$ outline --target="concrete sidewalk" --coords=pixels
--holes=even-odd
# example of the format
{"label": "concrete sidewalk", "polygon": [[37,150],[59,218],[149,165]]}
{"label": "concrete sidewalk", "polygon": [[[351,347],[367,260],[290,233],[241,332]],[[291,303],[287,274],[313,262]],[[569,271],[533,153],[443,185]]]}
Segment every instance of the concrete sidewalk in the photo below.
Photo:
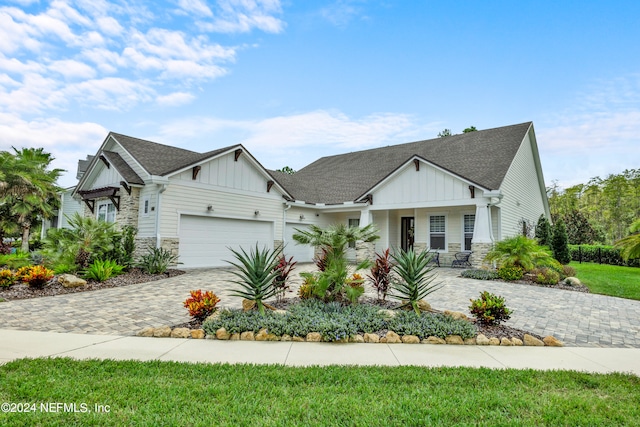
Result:
{"label": "concrete sidewalk", "polygon": [[321,343],[228,341],[137,337],[113,335],[98,335],[8,330],[0,329],[0,364],[21,358],[50,357],[69,357],[77,359],[154,360],[185,362],[279,364],[288,366],[331,365],[372,365],[395,366],[410,365],[430,367],[449,366],[551,370],[572,370],[601,373],[620,372],[631,373],[640,376],[640,348],[528,347],[465,346],[416,344],[343,344]]}

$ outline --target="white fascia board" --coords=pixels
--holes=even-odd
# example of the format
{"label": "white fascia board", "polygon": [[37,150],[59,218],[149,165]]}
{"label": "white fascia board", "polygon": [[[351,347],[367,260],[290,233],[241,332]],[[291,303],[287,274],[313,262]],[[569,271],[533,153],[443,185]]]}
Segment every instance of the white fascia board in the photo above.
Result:
{"label": "white fascia board", "polygon": [[101,145],[93,158],[87,168],[83,175],[76,186],[76,187],[72,193],[72,197],[76,198],[75,197],[77,193],[81,189],[88,179],[88,178],[93,172],[96,166],[100,160],[99,157],[99,153],[101,153],[109,140],[111,136],[111,133],[109,133]]}
{"label": "white fascia board", "polygon": [[406,166],[417,160],[438,170],[444,173],[482,190],[485,192],[490,190],[482,186],[433,163],[420,156],[415,155],[409,159],[386,177],[361,195],[357,200],[361,200],[369,194],[373,193],[392,180],[403,171]]}

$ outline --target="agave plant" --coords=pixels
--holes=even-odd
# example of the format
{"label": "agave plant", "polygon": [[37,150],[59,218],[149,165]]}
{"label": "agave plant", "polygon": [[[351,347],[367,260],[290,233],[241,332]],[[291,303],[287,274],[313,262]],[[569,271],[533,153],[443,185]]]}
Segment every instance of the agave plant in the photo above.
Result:
{"label": "agave plant", "polygon": [[420,314],[420,310],[418,306],[418,301],[424,298],[442,287],[440,283],[433,284],[436,274],[430,274],[435,267],[429,264],[432,256],[428,251],[424,251],[417,255],[412,249],[405,251],[401,249],[398,253],[391,255],[396,264],[392,270],[400,277],[401,281],[394,281],[393,286],[393,292],[391,296],[404,302],[399,308],[410,307],[418,314]]}
{"label": "agave plant", "polygon": [[236,267],[238,271],[232,271],[232,273],[241,279],[232,282],[237,284],[242,288],[231,291],[231,295],[254,301],[260,313],[264,315],[264,306],[263,301],[275,295],[278,289],[274,286],[274,281],[280,274],[280,270],[277,269],[280,254],[280,250],[270,250],[267,248],[259,249],[257,243],[255,249],[251,249],[249,254],[242,248],[238,251],[230,249],[238,262],[226,261],[230,264]]}

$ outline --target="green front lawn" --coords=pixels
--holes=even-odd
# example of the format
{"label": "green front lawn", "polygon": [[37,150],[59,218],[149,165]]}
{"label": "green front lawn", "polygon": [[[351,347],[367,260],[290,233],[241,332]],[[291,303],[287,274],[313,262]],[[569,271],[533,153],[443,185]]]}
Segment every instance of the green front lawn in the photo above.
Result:
{"label": "green front lawn", "polygon": [[[11,362],[0,367],[0,402],[36,403],[36,413],[0,413],[0,425],[23,426],[48,425],[123,425],[212,426],[354,425],[373,426],[402,425],[636,425],[640,422],[640,378],[622,374],[590,374],[564,371],[544,372],[529,370],[497,370],[466,368],[374,367],[343,367],[339,366],[300,368],[278,366],[184,364],[172,362],[75,361],[68,359],[36,359]],[[66,412],[58,403],[75,404],[78,411],[84,403],[90,412]],[[40,403],[62,409],[56,413],[41,412]],[[95,413],[95,405],[108,406],[108,412]]]}
{"label": "green front lawn", "polygon": [[571,262],[570,266],[576,269],[576,275],[581,281],[586,286],[594,293],[636,300],[640,300],[640,268],[634,267],[616,266],[604,264]]}

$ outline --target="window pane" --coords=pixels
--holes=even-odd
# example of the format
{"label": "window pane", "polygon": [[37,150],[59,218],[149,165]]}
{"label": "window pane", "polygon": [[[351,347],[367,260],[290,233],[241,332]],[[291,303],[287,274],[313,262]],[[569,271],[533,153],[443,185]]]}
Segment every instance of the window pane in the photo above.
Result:
{"label": "window pane", "polygon": [[[355,219],[351,218],[353,219],[348,219],[348,223],[349,227],[358,227],[359,225],[359,219]],[[354,242],[349,242],[348,245],[349,248],[353,248],[352,249],[356,247],[356,243]]]}
{"label": "window pane", "polygon": [[445,216],[443,215],[441,216],[430,216],[430,232],[433,233],[444,233],[445,231]]}
{"label": "window pane", "polygon": [[430,247],[432,250],[435,249],[444,250],[445,248],[445,238],[444,234],[431,234],[430,239]]}
{"label": "window pane", "polygon": [[464,232],[467,233],[473,233],[474,226],[475,220],[475,216],[474,214],[470,214],[468,215],[464,215]]}
{"label": "window pane", "polygon": [[464,250],[466,251],[470,251],[471,249],[472,234],[466,233],[465,234],[465,245]]}
{"label": "window pane", "polygon": [[98,212],[97,216],[98,220],[106,221],[107,209],[107,205],[105,204],[99,205]]}

